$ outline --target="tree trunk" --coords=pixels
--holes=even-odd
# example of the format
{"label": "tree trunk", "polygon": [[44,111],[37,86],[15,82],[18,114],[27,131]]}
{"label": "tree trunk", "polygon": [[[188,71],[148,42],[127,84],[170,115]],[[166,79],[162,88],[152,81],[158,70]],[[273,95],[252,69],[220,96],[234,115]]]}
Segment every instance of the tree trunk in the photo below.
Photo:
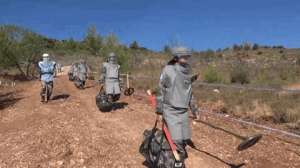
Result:
{"label": "tree trunk", "polygon": [[26,75],[27,79],[29,76],[30,64],[31,66],[30,62],[27,62],[26,67]]}
{"label": "tree trunk", "polygon": [[26,77],[26,75],[22,69],[19,63],[17,62],[15,62],[15,64],[17,68],[21,74],[22,76]]}

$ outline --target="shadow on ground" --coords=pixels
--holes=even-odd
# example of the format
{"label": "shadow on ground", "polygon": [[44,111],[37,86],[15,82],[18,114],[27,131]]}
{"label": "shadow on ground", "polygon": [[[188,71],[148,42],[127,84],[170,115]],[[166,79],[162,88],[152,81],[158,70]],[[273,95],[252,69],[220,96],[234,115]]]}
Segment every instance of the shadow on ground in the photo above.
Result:
{"label": "shadow on ground", "polygon": [[0,93],[0,110],[2,110],[12,105],[13,105],[20,100],[24,98],[18,97],[17,98],[16,92],[8,92],[6,93]]}
{"label": "shadow on ground", "polygon": [[69,98],[71,96],[68,94],[59,94],[61,95],[57,95],[53,96],[52,100],[56,100],[65,99]]}
{"label": "shadow on ground", "polygon": [[128,107],[128,103],[124,102],[116,102],[115,104],[114,102],[113,109],[115,110],[124,109],[127,105]]}
{"label": "shadow on ground", "polygon": [[89,86],[85,86],[84,89],[87,89],[95,87],[95,85],[91,85]]}
{"label": "shadow on ground", "polygon": [[[244,166],[246,164],[244,163],[236,164],[230,163],[208,152],[198,149],[192,148],[195,150],[199,152],[204,153],[204,154],[217,160],[230,167],[231,168],[240,168]],[[153,166],[146,161],[145,160],[142,164],[146,167],[148,168],[152,168]]]}
{"label": "shadow on ground", "polygon": [[244,166],[246,164],[244,163],[236,164],[230,163],[226,161],[225,161],[218,157],[208,152],[198,149],[194,149],[196,148],[193,149],[199,152],[203,153],[221,162],[225,164],[231,168],[240,168]]}

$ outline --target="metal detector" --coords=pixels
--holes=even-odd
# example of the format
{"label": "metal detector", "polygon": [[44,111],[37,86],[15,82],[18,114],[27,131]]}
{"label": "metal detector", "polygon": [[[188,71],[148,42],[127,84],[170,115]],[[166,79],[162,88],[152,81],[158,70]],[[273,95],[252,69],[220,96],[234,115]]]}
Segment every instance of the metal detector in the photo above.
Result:
{"label": "metal detector", "polygon": [[250,136],[242,136],[238,134],[231,131],[227,130],[223,128],[218,127],[207,122],[200,120],[195,120],[195,122],[198,122],[206,125],[215,129],[220,130],[234,136],[242,141],[238,146],[237,149],[238,151],[242,151],[247,149],[251,147],[257,143],[258,143],[261,138],[262,138],[262,134],[257,134]]}
{"label": "metal detector", "polygon": [[128,72],[126,75],[126,89],[124,91],[124,95],[127,96],[131,96],[134,92],[135,91],[133,87],[130,87],[129,76]]}

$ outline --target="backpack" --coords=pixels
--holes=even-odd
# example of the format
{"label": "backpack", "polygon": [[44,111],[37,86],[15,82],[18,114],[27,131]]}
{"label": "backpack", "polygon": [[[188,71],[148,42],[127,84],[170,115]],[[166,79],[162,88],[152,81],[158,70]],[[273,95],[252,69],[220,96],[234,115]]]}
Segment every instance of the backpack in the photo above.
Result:
{"label": "backpack", "polygon": [[139,152],[144,156],[145,160],[144,165],[145,165],[149,168],[184,168],[183,164],[179,167],[176,166],[175,158],[174,157],[168,142],[165,137],[163,131],[156,128],[158,120],[157,122],[156,120],[154,127],[150,130],[145,130],[143,134],[144,139],[141,145],[140,144]]}
{"label": "backpack", "polygon": [[100,90],[96,96],[96,104],[98,108],[101,112],[110,112],[112,109],[113,104],[111,103],[113,102],[109,101],[109,98],[107,94],[106,95],[103,89],[103,85]]}

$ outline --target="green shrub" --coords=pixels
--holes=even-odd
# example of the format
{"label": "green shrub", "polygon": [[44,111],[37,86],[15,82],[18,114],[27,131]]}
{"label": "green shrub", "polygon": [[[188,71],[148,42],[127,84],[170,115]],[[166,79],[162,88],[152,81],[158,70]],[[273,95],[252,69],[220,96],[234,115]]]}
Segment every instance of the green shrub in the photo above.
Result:
{"label": "green shrub", "polygon": [[252,48],[254,50],[258,50],[260,46],[259,45],[255,43]]}
{"label": "green shrub", "polygon": [[210,83],[220,83],[224,81],[222,77],[218,72],[213,66],[209,66],[205,72],[204,73],[204,81]]}
{"label": "green shrub", "polygon": [[233,67],[230,74],[231,78],[231,83],[236,83],[245,84],[250,83],[249,75],[249,71],[247,65],[242,63],[235,63]]}

